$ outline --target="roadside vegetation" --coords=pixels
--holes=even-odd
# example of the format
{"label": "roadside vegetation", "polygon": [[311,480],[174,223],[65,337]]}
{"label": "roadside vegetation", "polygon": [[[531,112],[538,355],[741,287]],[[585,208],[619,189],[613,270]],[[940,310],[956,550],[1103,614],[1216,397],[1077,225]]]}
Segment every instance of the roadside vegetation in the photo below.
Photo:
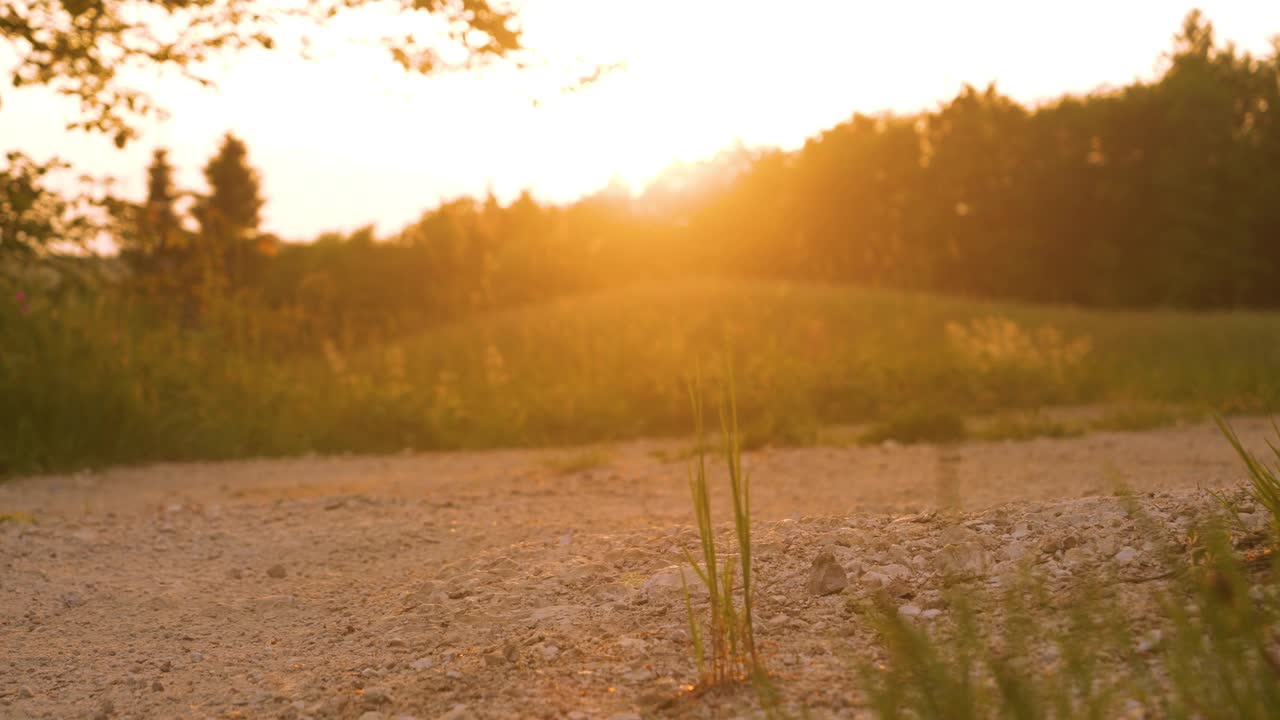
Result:
{"label": "roadside vegetation", "polygon": [[[1130,498],[1126,510],[1148,537],[1146,546],[1165,570],[1141,577],[1099,574],[1062,592],[1029,560],[1015,582],[980,583],[960,572],[947,576],[942,604],[949,609],[922,623],[918,607],[906,613],[898,598],[883,590],[867,601],[847,600],[850,622],[874,627],[876,643],[851,649],[849,661],[858,692],[878,718],[1045,719],[1135,717],[1202,718],[1268,718],[1280,707],[1280,497],[1280,445],[1271,443],[1272,465],[1250,453],[1221,416],[1217,424],[1246,467],[1248,481],[1243,491],[1212,493],[1221,502],[1217,516],[1198,518],[1185,537],[1169,538]],[[769,718],[788,718],[793,708],[806,717],[803,698],[788,698],[787,685],[775,683],[757,651],[752,627],[750,486],[739,459],[733,385],[729,384],[721,412],[737,553],[718,555],[707,487],[706,454],[700,451],[690,463],[690,487],[702,553],[685,555],[709,595],[707,621],[697,618],[686,586],[684,597],[701,690],[749,679],[761,708]],[[910,419],[891,426],[903,434],[944,438],[955,429],[942,420]],[[1243,502],[1270,521],[1264,530],[1245,524],[1237,509]],[[1145,602],[1122,597],[1121,590],[1134,583],[1151,587]],[[700,393],[694,393],[694,413],[700,449],[704,447]],[[736,563],[741,563],[742,588],[734,587]]]}
{"label": "roadside vegetation", "polygon": [[1259,532],[1231,522],[1235,509],[1225,496],[1219,518],[1204,518],[1188,536],[1162,549],[1168,572],[1135,581],[1151,585],[1156,618],[1114,600],[1118,588],[1135,579],[1101,578],[1073,589],[1069,598],[1055,597],[1030,567],[1020,584],[977,597],[962,577],[953,579],[950,620],[923,628],[885,598],[854,610],[875,625],[882,645],[856,664],[870,704],[881,718],[1073,718],[1077,717],[1272,718],[1280,704],[1280,619],[1276,611],[1280,590],[1280,534],[1280,465],[1269,465],[1246,451],[1226,422],[1218,422],[1248,470],[1247,501],[1255,503],[1272,519],[1269,531]]}
{"label": "roadside vegetation", "polygon": [[[1086,403],[1141,408],[1103,421],[1101,427],[1130,428],[1170,421],[1183,412],[1258,413],[1280,409],[1280,315],[1260,312],[1115,312],[977,301],[922,294],[764,282],[710,280],[616,290],[497,313],[413,335],[366,343],[306,342],[287,318],[227,304],[209,308],[210,321],[184,330],[155,317],[146,306],[73,295],[0,297],[0,414],[9,426],[0,439],[0,461],[10,473],[69,470],[120,463],[301,454],[576,444],[691,433],[682,374],[701,357],[713,368],[727,347],[738,349],[742,446],[813,444],[825,424],[886,422],[872,439],[945,439],[959,431],[954,418],[1012,411],[1034,418],[1036,409]],[[1007,427],[1006,434],[1063,434],[1066,427]]]}

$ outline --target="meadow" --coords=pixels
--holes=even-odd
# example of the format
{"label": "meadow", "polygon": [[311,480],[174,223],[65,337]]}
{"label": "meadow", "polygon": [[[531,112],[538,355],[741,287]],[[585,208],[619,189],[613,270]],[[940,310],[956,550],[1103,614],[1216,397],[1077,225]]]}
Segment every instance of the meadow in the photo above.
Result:
{"label": "meadow", "polygon": [[[893,291],[752,281],[702,280],[618,289],[478,316],[411,335],[357,341],[302,335],[288,313],[224,301],[208,309],[199,324],[180,330],[143,306],[108,296],[0,302],[0,415],[9,427],[0,440],[0,462],[10,474],[172,460],[593,443],[645,436],[684,435],[691,430],[686,383],[698,367],[714,383],[727,353],[736,365],[745,446],[810,444],[830,439],[823,429],[836,424],[872,423],[863,440],[951,440],[974,434],[989,438],[1068,434],[1083,430],[1039,418],[1037,409],[1090,403],[1116,408],[1099,423],[1117,429],[1143,427],[1203,413],[1270,412],[1280,406],[1280,314],[1255,312],[1106,311],[994,302]],[[971,434],[962,418],[995,414],[1000,419]]]}

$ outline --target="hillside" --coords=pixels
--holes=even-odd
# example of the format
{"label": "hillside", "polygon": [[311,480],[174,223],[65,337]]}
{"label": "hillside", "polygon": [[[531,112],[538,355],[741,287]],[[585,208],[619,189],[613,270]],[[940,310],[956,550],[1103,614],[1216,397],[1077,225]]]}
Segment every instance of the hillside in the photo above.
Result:
{"label": "hillside", "polygon": [[151,323],[129,306],[102,301],[35,308],[0,325],[6,351],[0,358],[0,414],[17,421],[0,442],[0,462],[15,472],[152,461],[306,454],[568,444],[685,433],[690,427],[686,382],[699,371],[711,381],[725,374],[725,358],[732,354],[748,445],[813,443],[828,424],[891,420],[903,415],[966,415],[1098,402],[1168,418],[1211,411],[1262,412],[1280,408],[1280,313],[1112,312],[976,301],[923,294],[758,282],[704,281],[616,290],[481,317],[373,345],[327,338],[316,347],[272,316],[225,308],[218,322],[183,331]]}

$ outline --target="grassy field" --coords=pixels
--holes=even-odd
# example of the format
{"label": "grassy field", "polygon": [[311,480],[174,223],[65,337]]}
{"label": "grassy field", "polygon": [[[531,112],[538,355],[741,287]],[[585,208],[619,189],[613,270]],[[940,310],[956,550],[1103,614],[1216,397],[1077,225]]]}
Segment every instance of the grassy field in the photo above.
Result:
{"label": "grassy field", "polygon": [[[928,430],[955,435],[955,423],[945,417],[1100,402],[1137,410],[1112,416],[1115,426],[1150,424],[1183,412],[1267,412],[1280,406],[1280,314],[1083,311],[846,288],[709,281],[612,291],[477,318],[367,347],[293,336],[288,316],[256,313],[232,306],[217,308],[199,330],[180,331],[146,319],[140,309],[102,300],[0,307],[0,413],[7,427],[0,437],[0,462],[10,474],[162,460],[441,448],[565,444],[682,433],[690,430],[686,379],[700,362],[712,382],[726,351],[734,355],[746,445],[811,443],[825,424],[855,422],[923,423]],[[1004,434],[1060,434],[1058,425],[1014,422]]]}

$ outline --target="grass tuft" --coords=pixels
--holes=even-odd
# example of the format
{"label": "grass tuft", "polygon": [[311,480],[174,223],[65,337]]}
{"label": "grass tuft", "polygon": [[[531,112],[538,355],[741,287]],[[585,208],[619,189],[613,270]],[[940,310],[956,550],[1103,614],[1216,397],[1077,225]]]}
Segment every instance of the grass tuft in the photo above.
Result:
{"label": "grass tuft", "polygon": [[567,455],[546,459],[543,464],[548,470],[558,475],[571,475],[606,466],[611,462],[611,455],[605,450],[598,448],[590,448]]}
{"label": "grass tuft", "polygon": [[[1170,718],[1275,718],[1280,699],[1280,557],[1272,551],[1240,553],[1220,525],[1212,523],[1192,533],[1185,544],[1165,555],[1170,571],[1154,578],[1168,581],[1147,592],[1147,610],[1130,611],[1119,599],[1125,583],[1101,575],[1066,597],[1029,572],[1000,597],[982,598],[983,590],[957,582],[947,599],[948,615],[929,627],[901,615],[889,597],[878,598],[868,610],[880,642],[879,654],[858,662],[858,671],[872,707],[880,718],[1055,718],[1165,717]],[[1269,468],[1248,452],[1228,425],[1219,418],[1220,427],[1249,470],[1251,497],[1272,514],[1272,548],[1280,538],[1280,468]],[[1270,447],[1280,461],[1280,450],[1274,442]]]}
{"label": "grass tuft", "polygon": [[[1269,467],[1250,453],[1243,445],[1236,434],[1221,416],[1215,416],[1215,420],[1224,435],[1245,464],[1249,477],[1250,493],[1255,501],[1267,510],[1271,518],[1274,532],[1280,537],[1280,445],[1269,440],[1268,444],[1277,461],[1276,468]],[[1280,441],[1280,427],[1273,424],[1277,440]]]}
{"label": "grass tuft", "polygon": [[1057,420],[1038,412],[1016,412],[1000,414],[983,422],[979,428],[972,433],[973,437],[985,441],[1024,441],[1040,438],[1060,438],[1077,437],[1084,434],[1088,430],[1083,424]]}
{"label": "grass tuft", "polygon": [[28,513],[22,512],[5,512],[0,514],[0,524],[9,523],[33,525],[37,523],[34,516]]}
{"label": "grass tuft", "polygon": [[[710,610],[704,633],[693,610],[687,586],[684,591],[694,655],[702,686],[711,686],[731,680],[764,677],[765,671],[755,641],[753,617],[754,597],[754,578],[752,570],[750,507],[750,481],[741,464],[741,434],[738,427],[736,390],[731,369],[728,369],[719,409],[723,439],[722,445],[729,476],[738,562],[720,562],[712,519],[706,455],[701,449],[706,448],[701,375],[689,387],[695,425],[697,454],[690,463],[689,481],[692,503],[699,532],[701,563],[686,549],[684,555],[708,592]],[[741,607],[734,600],[740,589]]]}
{"label": "grass tuft", "polygon": [[1199,415],[1188,410],[1163,405],[1144,403],[1122,405],[1110,408],[1103,416],[1090,423],[1090,430],[1101,431],[1134,432],[1173,426],[1185,420],[1199,419]]}

